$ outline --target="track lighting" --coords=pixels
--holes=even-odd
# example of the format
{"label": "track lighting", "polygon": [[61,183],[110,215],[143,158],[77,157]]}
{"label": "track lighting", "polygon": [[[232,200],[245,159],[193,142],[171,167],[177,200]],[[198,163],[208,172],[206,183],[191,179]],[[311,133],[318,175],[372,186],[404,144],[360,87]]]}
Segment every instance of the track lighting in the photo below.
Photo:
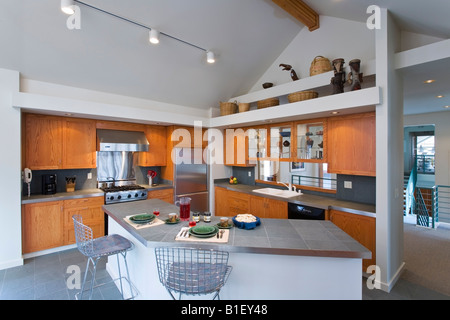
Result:
{"label": "track lighting", "polygon": [[74,4],[74,0],[61,0],[61,9],[65,14],[69,15],[73,15],[75,12],[74,7],[73,9]]}
{"label": "track lighting", "polygon": [[155,29],[151,29],[149,33],[149,39],[150,43],[154,44],[158,44],[159,43],[159,39],[160,33],[159,31]]}
{"label": "track lighting", "polygon": [[215,63],[215,56],[213,52],[211,51],[207,51],[207,62],[211,64]]}
{"label": "track lighting", "polygon": [[108,15],[110,16],[135,25],[150,31],[149,32],[149,42],[153,44],[158,44],[159,42],[160,34],[166,37],[177,41],[185,44],[202,51],[206,52],[207,62],[211,64],[215,63],[215,56],[213,52],[191,43],[149,27],[141,23],[125,18],[113,13],[111,13],[102,9],[86,3],[81,0],[61,0],[61,10],[65,13],[72,16],[75,12],[75,3],[78,5],[82,5],[89,8]]}

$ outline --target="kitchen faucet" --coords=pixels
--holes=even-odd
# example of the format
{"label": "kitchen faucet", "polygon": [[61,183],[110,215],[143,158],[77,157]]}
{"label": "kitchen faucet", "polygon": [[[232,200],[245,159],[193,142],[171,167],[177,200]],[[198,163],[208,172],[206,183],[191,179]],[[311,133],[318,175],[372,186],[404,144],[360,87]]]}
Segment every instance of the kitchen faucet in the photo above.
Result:
{"label": "kitchen faucet", "polygon": [[290,181],[288,186],[286,183],[282,182],[277,182],[278,184],[282,184],[287,187],[289,191],[292,191],[292,186],[293,187],[294,189],[293,191],[297,191],[295,186],[293,186],[292,185]]}

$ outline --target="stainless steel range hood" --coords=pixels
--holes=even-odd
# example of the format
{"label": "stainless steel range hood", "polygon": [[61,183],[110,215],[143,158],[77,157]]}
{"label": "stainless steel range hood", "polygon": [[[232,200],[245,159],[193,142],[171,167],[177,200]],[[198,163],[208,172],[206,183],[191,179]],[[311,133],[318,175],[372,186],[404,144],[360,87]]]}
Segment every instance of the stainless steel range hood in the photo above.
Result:
{"label": "stainless steel range hood", "polygon": [[98,129],[97,132],[97,151],[121,151],[132,152],[149,151],[149,144],[144,133],[144,132],[125,131],[115,130]]}

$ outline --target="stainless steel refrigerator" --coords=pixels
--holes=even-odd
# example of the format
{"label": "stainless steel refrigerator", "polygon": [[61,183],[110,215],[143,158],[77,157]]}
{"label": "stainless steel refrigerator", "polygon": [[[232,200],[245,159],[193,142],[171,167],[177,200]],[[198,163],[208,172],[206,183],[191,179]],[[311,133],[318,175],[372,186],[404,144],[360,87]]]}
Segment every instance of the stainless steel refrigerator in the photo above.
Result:
{"label": "stainless steel refrigerator", "polygon": [[174,185],[175,201],[178,201],[182,197],[187,197],[191,198],[191,211],[197,211],[202,212],[209,211],[209,203],[208,178],[207,165],[202,156],[203,152],[201,148],[188,149],[186,148],[178,148],[174,150],[175,154],[173,160],[175,160],[174,169]]}

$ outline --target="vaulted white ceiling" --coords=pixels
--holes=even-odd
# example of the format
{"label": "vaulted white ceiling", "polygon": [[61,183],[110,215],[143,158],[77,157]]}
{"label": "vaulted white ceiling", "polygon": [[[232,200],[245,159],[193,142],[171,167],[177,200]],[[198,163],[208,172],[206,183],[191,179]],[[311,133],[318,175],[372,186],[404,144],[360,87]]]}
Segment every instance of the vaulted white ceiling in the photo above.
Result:
{"label": "vaulted white ceiling", "polygon": [[[25,78],[187,106],[202,109],[217,107],[219,102],[248,92],[256,82],[301,30],[304,26],[270,0],[85,0],[84,2],[166,33],[216,53],[217,63],[209,66],[205,61],[205,52],[163,36],[160,44],[155,46],[148,43],[148,30],[96,11],[81,5],[81,30],[69,30],[66,26],[67,16],[60,11],[60,0],[0,0],[0,68],[18,70]],[[394,16],[401,29],[442,38],[450,38],[450,0],[311,0],[306,2],[320,14],[358,21],[367,19],[366,8],[373,4],[388,8]],[[435,72],[443,71],[436,68]]]}

